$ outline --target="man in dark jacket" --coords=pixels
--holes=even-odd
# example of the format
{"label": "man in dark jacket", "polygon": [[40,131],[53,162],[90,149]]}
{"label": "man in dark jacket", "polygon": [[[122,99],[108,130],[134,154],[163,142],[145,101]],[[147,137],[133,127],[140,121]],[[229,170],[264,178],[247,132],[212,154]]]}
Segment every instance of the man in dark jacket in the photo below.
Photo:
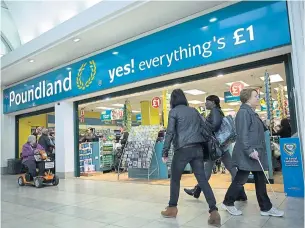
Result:
{"label": "man in dark jacket", "polygon": [[53,150],[54,146],[49,137],[49,133],[48,129],[44,128],[43,130],[42,128],[42,134],[38,141],[38,145],[39,143],[45,150],[48,155],[53,152]]}

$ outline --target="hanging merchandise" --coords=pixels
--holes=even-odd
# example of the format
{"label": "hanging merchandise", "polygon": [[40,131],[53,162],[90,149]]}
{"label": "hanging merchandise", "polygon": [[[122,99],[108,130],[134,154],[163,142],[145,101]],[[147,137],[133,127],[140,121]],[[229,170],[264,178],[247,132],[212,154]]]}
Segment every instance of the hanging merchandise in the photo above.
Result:
{"label": "hanging merchandise", "polygon": [[163,124],[166,129],[168,122],[168,114],[170,110],[170,93],[169,95],[168,90],[163,90],[162,92],[163,104],[162,102],[163,106]]}
{"label": "hanging merchandise", "polygon": [[281,102],[282,115],[282,119],[284,118],[288,118],[287,117],[288,112],[287,114],[287,108],[285,104],[286,104],[285,100],[284,87],[283,85],[279,85],[279,90],[282,103]]}
{"label": "hanging merchandise", "polygon": [[278,107],[278,111],[280,119],[281,119],[285,118],[282,116],[284,116],[283,103],[283,102],[281,94],[281,89],[278,89],[277,92],[277,97]]}
{"label": "hanging merchandise", "polygon": [[[265,94],[265,98],[267,110],[267,118],[270,122],[270,124],[269,128],[272,129],[273,129],[274,125],[273,112],[272,105],[272,101],[271,84],[270,77],[268,72],[266,70],[264,78],[265,89],[266,93]],[[271,136],[272,135],[272,131],[270,131]]]}
{"label": "hanging merchandise", "polygon": [[85,111],[83,107],[80,111],[80,115],[79,120],[82,124],[83,123],[85,122]]}
{"label": "hanging merchandise", "polygon": [[130,132],[130,131],[132,124],[132,110],[131,105],[129,100],[125,100],[125,102],[123,112],[123,126],[127,127],[126,128],[126,131],[129,132]]}

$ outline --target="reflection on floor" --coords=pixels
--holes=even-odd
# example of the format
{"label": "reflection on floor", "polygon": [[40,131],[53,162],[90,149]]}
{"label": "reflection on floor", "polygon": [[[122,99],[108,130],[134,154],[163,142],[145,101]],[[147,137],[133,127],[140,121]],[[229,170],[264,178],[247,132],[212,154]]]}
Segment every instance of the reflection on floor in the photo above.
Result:
{"label": "reflection on floor", "polygon": [[[62,180],[57,187],[46,187],[39,189],[32,187],[17,187],[17,176],[2,176],[1,214],[1,228],[104,228],[179,228],[202,228],[207,227],[208,207],[202,196],[198,201],[181,192],[179,204],[179,213],[177,219],[165,219],[160,217],[160,212],[168,203],[169,186],[153,185],[138,183],[96,181],[76,179]],[[286,216],[281,218],[260,217],[254,191],[247,191],[249,202],[236,205],[244,212],[244,216],[234,217],[230,216],[225,212],[220,210],[223,227],[228,228],[242,227],[253,228],[298,228],[303,227],[304,219],[304,210],[303,199],[288,198],[282,193],[278,193],[277,200],[270,194],[273,204],[285,210]],[[224,197],[225,190],[220,188],[213,191],[219,204]]]}
{"label": "reflection on floor", "polygon": [[[169,193],[169,186],[151,185],[139,183],[96,181],[76,179],[62,180],[57,187],[50,186],[39,189],[27,186],[23,187],[17,186],[17,176],[2,176],[1,185],[2,194],[1,201],[1,228],[8,228],[85,228],[164,228],[199,228],[207,227],[208,207],[202,196],[198,201],[181,192],[179,204],[179,213],[177,219],[165,219],[160,217],[160,211],[167,205]],[[277,200],[270,194],[273,204],[285,210],[286,216],[281,218],[260,217],[254,191],[247,191],[249,202],[236,205],[244,212],[244,216],[234,217],[230,216],[225,212],[220,210],[223,227],[228,228],[238,227],[257,228],[265,227],[270,228],[298,228],[303,227],[304,219],[304,208],[303,199],[288,198],[282,193],[278,193]],[[213,191],[219,204],[224,197],[225,190],[220,188]]]}
{"label": "reflection on floor", "polygon": [[[227,189],[229,186],[231,182],[231,177],[228,173],[224,174],[217,173],[219,174],[214,174],[209,181],[213,189]],[[83,179],[97,180],[110,181],[118,181],[118,177],[116,173],[108,173],[104,174],[100,173],[97,173],[97,174],[86,177],[80,177]],[[181,187],[191,187],[196,185],[197,183],[196,178],[195,180],[194,174],[184,174],[182,177],[181,183]],[[283,193],[284,191],[284,187],[282,183],[282,177],[281,173],[277,173],[274,177],[275,181],[275,184],[272,184],[272,189],[273,187],[274,191]],[[139,180],[129,179],[127,173],[124,173],[120,175],[120,181],[147,183],[147,180]],[[149,184],[158,185],[169,185],[169,180],[151,180],[150,179]],[[246,184],[245,187],[246,190],[252,191],[256,190],[254,184]],[[272,191],[270,187],[268,187],[268,191]]]}

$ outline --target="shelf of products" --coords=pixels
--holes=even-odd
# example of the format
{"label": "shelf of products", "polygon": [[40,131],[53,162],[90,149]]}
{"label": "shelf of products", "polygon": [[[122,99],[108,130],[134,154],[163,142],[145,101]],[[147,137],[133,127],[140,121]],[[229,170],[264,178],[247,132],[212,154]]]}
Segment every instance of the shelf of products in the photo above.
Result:
{"label": "shelf of products", "polygon": [[114,163],[114,143],[115,137],[114,132],[109,129],[102,132],[103,136],[103,139],[100,139],[99,144],[100,144],[99,149],[100,147],[100,170],[104,172],[105,171],[111,171],[113,167]]}
{"label": "shelf of products", "polygon": [[80,173],[83,174],[84,174],[96,171],[95,170],[95,166],[93,164],[93,155],[92,151],[93,151],[92,147],[92,143],[82,143],[79,145],[79,149],[80,167]]}
{"label": "shelf of products", "polygon": [[111,141],[104,141],[106,142],[101,142],[100,152],[101,166],[100,165],[101,171],[108,171],[112,170],[112,169],[114,162],[114,151],[113,142]]}

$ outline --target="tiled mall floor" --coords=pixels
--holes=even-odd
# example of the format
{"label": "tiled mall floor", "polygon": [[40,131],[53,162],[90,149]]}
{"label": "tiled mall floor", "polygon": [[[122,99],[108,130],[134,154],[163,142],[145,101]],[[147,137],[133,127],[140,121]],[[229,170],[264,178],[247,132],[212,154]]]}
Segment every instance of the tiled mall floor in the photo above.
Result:
{"label": "tiled mall floor", "polygon": [[[181,193],[179,204],[179,214],[177,219],[165,219],[160,217],[160,212],[166,205],[168,200],[169,190],[169,186],[163,186],[133,183],[105,182],[101,181],[79,180],[62,180],[58,187],[47,187],[40,189],[36,189],[33,187],[18,187],[16,177],[8,176],[1,176],[1,187],[2,193],[1,204],[1,228],[104,228],[102,227],[110,228],[172,228],[176,227],[187,228],[201,228],[208,227],[207,222],[208,215],[207,206],[202,196],[198,201]],[[274,204],[284,210],[286,214],[284,218],[269,218],[260,216],[254,192],[247,192],[249,199],[249,203],[240,203],[238,206],[242,208],[244,215],[239,217],[231,217],[225,211],[220,211],[222,218],[222,227],[227,228],[235,227],[256,228],[262,227],[271,228],[299,228],[304,227],[304,205],[302,199],[285,198],[284,194],[278,194],[278,199],[271,197]],[[221,202],[225,194],[225,190],[214,190],[218,202]]]}

